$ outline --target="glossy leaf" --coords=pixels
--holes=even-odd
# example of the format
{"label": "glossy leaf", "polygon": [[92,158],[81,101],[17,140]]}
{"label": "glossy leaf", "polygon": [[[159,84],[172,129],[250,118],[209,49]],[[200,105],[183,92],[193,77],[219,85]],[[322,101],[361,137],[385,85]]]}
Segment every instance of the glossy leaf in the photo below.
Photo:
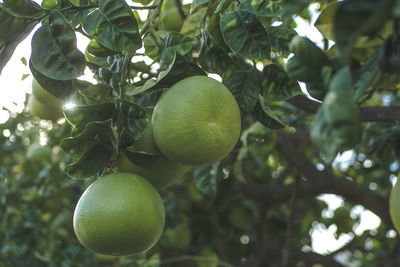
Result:
{"label": "glossy leaf", "polygon": [[245,11],[252,13],[260,17],[274,17],[282,15],[283,12],[281,3],[277,1],[263,0],[245,0],[240,3],[239,9]]}
{"label": "glossy leaf", "polygon": [[49,19],[49,21],[37,30],[32,39],[32,50],[31,61],[34,68],[39,72],[50,79],[59,80],[70,80],[82,75],[86,64],[84,56],[76,47],[76,38],[75,33],[69,24],[59,12],[53,12]]}
{"label": "glossy leaf", "polygon": [[196,185],[197,188],[204,194],[213,197],[215,197],[217,190],[217,183],[216,179],[218,170],[218,163],[215,164],[195,169],[193,173]]}
{"label": "glossy leaf", "polygon": [[29,66],[31,71],[33,75],[40,85],[51,94],[55,96],[60,99],[69,100],[74,90],[74,85],[73,80],[57,80],[51,79],[45,76],[35,69],[33,65],[31,60],[30,59]]}
{"label": "glossy leaf", "polygon": [[297,36],[297,34],[295,30],[289,27],[283,26],[269,26],[265,28],[269,36],[272,48],[276,50],[277,51],[289,52],[290,51],[289,46],[290,43],[293,38]]}
{"label": "glossy leaf", "polygon": [[277,65],[273,64],[270,64],[264,67],[262,75],[263,75],[263,79],[261,93],[265,99],[276,101],[283,101],[288,99],[294,96],[302,93],[299,85],[297,81],[290,79],[285,71]]}
{"label": "glossy leaf", "polygon": [[92,122],[87,125],[84,131],[73,137],[64,138],[61,143],[61,148],[66,152],[70,154],[73,159],[77,160],[83,156],[86,151],[100,143],[105,144],[110,148],[112,147],[112,140],[113,136],[111,126],[111,119],[103,122]]}
{"label": "glossy leaf", "polygon": [[28,0],[4,0],[3,8],[11,15],[17,18],[20,18],[28,20],[39,20],[45,16],[46,12],[36,3],[32,1]]}
{"label": "glossy leaf", "polygon": [[183,35],[179,33],[175,32],[172,32],[167,35],[166,35],[161,44],[161,55],[160,59],[162,64],[168,64],[172,62],[175,56],[175,52],[176,53],[180,55],[183,56],[189,52],[190,52],[195,43],[193,39],[191,37]]}
{"label": "glossy leaf", "polygon": [[207,5],[210,0],[193,0],[192,4],[191,5],[191,13],[195,12],[199,7]]}
{"label": "glossy leaf", "polygon": [[14,9],[14,5],[19,3],[19,1],[14,2],[6,1],[8,7],[6,8],[4,7],[6,4],[0,6],[0,56],[0,73],[11,57],[15,49],[21,41],[25,39],[33,29],[38,22],[35,20],[27,19],[16,17],[16,13]]}
{"label": "glossy leaf", "polygon": [[206,32],[207,30],[207,36],[212,42],[213,43],[221,49],[225,51],[225,53],[229,53],[230,49],[225,42],[221,31],[220,24],[220,14],[213,14],[207,21]]}
{"label": "glossy leaf", "polygon": [[227,9],[228,9],[231,4],[232,4],[233,0],[221,0],[218,5],[214,13],[216,14],[218,13],[222,13]]}
{"label": "glossy leaf", "polygon": [[264,98],[260,95],[255,107],[252,113],[255,118],[266,127],[272,129],[278,129],[283,128],[286,126],[285,125],[278,117],[269,107],[265,105],[264,100]]}
{"label": "glossy leaf", "polygon": [[93,105],[88,105],[76,106],[70,109],[64,109],[64,114],[68,122],[73,126],[81,129],[85,129],[87,124],[94,121],[105,121],[113,118],[116,111],[115,105],[111,103],[105,103],[101,104]]}
{"label": "glossy leaf", "polygon": [[268,34],[262,25],[254,14],[242,11],[231,11],[224,14],[220,20],[220,25],[223,36],[226,43],[233,51],[241,55],[250,59],[265,59],[270,57],[271,46]]}
{"label": "glossy leaf", "polygon": [[344,68],[335,74],[330,83],[329,90],[322,105],[319,109],[313,121],[311,129],[311,137],[314,144],[320,149],[322,158],[328,163],[332,162],[338,153],[352,148],[360,142],[361,136],[361,127],[359,119],[358,109],[353,99],[353,92],[351,72],[348,68]]}
{"label": "glossy leaf", "polygon": [[198,9],[185,18],[185,19],[181,28],[180,32],[185,35],[194,38],[196,38],[200,33],[201,28],[200,27],[205,16],[207,12],[207,8],[205,7],[199,7]]}
{"label": "glossy leaf", "polygon": [[156,80],[149,80],[142,86],[135,88],[131,90],[130,94],[133,95],[139,94],[148,90],[152,90],[162,88],[168,88],[180,80],[191,76],[200,75],[206,75],[203,70],[202,70],[196,65],[192,63],[188,62],[180,55],[176,54],[176,55],[173,61],[166,70],[160,72]]}
{"label": "glossy leaf", "polygon": [[240,109],[242,119],[252,112],[258,100],[261,87],[261,82],[254,71],[237,70],[231,74],[225,83],[224,83],[232,93],[237,101]]}
{"label": "glossy leaf", "polygon": [[203,41],[199,57],[199,62],[203,69],[208,72],[221,74],[221,75],[228,71],[230,71],[238,68],[238,63],[224,51],[220,47],[213,44],[208,36],[205,36],[205,40]]}
{"label": "glossy leaf", "polygon": [[325,7],[319,16],[315,24],[314,23],[315,26],[326,39],[335,40],[335,38],[333,34],[333,30],[336,12],[340,4],[340,2],[331,2]]}
{"label": "glossy leaf", "polygon": [[106,167],[106,163],[109,161],[112,154],[112,150],[108,149],[100,144],[96,144],[96,145],[87,150],[77,161],[71,164],[65,166],[65,170],[67,174],[70,178],[79,180],[80,179],[92,178],[102,171]]}
{"label": "glossy leaf", "polygon": [[132,51],[132,52],[141,47],[141,39],[138,32],[138,25],[130,7],[122,0],[102,0],[98,9],[92,12],[83,23],[83,26],[86,32],[94,37],[100,44],[109,49],[116,51]]}
{"label": "glossy leaf", "polygon": [[140,139],[143,135],[147,127],[148,123],[146,115],[146,110],[145,110],[137,104],[125,101],[123,101],[121,106],[122,110],[122,118],[124,125],[128,131],[128,134],[136,140]]}
{"label": "glossy leaf", "polygon": [[[344,1],[338,8],[336,12],[334,26],[333,30],[336,41],[336,44],[342,56],[347,58],[353,45],[357,42],[357,38],[361,35],[366,35],[364,42],[369,42],[369,45],[379,45],[383,42],[378,38],[374,38],[374,35],[382,28],[389,17],[393,6],[394,1],[390,0],[375,1],[375,0],[357,0],[353,1]],[[371,40],[373,38],[376,40]]]}

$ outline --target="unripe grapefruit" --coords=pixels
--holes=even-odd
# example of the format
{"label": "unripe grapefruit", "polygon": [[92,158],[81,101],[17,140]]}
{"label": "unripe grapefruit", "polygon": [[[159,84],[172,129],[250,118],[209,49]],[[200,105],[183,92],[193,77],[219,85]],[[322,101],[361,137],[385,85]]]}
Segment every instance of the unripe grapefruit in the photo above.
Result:
{"label": "unripe grapefruit", "polygon": [[235,99],[229,90],[221,83],[211,78],[204,76],[191,76],[178,82],[166,91],[157,104],[152,115],[153,135],[157,146],[164,155],[171,160],[185,165],[194,166],[205,166],[216,162],[227,156],[235,146],[240,134],[241,121],[239,108]]}
{"label": "unripe grapefruit", "polygon": [[134,174],[121,172],[109,174],[97,180],[86,189],[79,200],[75,209],[73,220],[73,224],[76,235],[79,241],[87,248],[97,253],[118,256],[139,254],[148,250],[158,241],[162,233],[165,221],[165,216],[163,203],[160,196],[155,188],[145,179],[140,176]]}
{"label": "unripe grapefruit", "polygon": [[35,98],[41,102],[46,104],[47,105],[62,107],[63,103],[63,101],[50,93],[39,84],[36,79],[33,79],[32,84],[32,93],[35,97]]}
{"label": "unripe grapefruit", "polygon": [[184,173],[188,170],[188,167],[171,161],[161,154],[154,142],[153,134],[151,125],[149,125],[145,131],[144,135],[131,147],[137,151],[152,154],[158,154],[156,155],[152,155],[140,154],[135,156],[135,160],[131,161],[124,152],[121,152],[119,158],[119,168],[121,171],[134,173],[140,175],[148,180],[159,190],[165,189],[176,182],[183,177]]}
{"label": "unripe grapefruit", "polygon": [[398,233],[400,232],[400,183],[398,179],[392,190],[390,195],[389,204],[389,211],[391,218],[392,221],[395,228]]}
{"label": "unripe grapefruit", "polygon": [[32,94],[29,98],[28,103],[30,112],[32,115],[41,119],[48,120],[56,121],[58,119],[63,116],[62,109],[62,107],[51,105],[44,103],[39,100]]}

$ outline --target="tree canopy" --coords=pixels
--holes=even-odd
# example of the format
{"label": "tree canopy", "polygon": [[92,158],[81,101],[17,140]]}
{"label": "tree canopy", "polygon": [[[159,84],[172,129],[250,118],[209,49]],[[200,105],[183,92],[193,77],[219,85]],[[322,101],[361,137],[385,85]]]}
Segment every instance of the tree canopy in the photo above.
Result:
{"label": "tree canopy", "polygon": [[[32,41],[32,52],[27,63],[35,80],[52,96],[74,104],[74,108],[64,108],[62,118],[53,121],[41,120],[29,113],[28,95],[23,113],[11,113],[8,121],[0,125],[0,266],[304,266],[318,265],[327,266],[400,266],[400,243],[389,214],[389,196],[399,170],[400,142],[400,7],[400,0],[350,0],[342,1],[316,0],[194,0],[190,2],[174,0],[43,0],[40,5],[30,0],[2,0],[0,4],[0,74],[18,45],[35,29]],[[72,226],[73,210],[84,189],[102,174],[118,171],[118,155],[125,150],[131,160],[146,156],[135,144],[144,134],[155,105],[165,90],[180,80],[195,75],[218,77],[234,96],[239,106],[242,122],[239,142],[228,156],[215,164],[190,169],[178,183],[160,192],[165,205],[166,223],[160,242],[146,253],[128,257],[108,257],[96,254],[84,248],[75,237]],[[319,227],[336,225],[336,237],[346,233],[350,240],[337,250],[321,254],[312,250],[312,233]],[[320,43],[296,32],[296,17],[311,23],[311,7],[319,14],[314,25],[324,37]],[[360,233],[354,231],[361,219],[353,210],[361,206],[375,214],[382,220],[378,228]],[[331,212],[319,195],[328,193],[344,198],[344,205]],[[77,33],[91,40],[85,51],[77,50]],[[81,78],[86,68],[91,70],[97,83],[91,83]],[[342,165],[336,159],[345,152],[352,157]],[[54,105],[42,112],[55,113]],[[172,9],[175,15],[166,17]],[[14,90],[1,86],[0,90]]]}

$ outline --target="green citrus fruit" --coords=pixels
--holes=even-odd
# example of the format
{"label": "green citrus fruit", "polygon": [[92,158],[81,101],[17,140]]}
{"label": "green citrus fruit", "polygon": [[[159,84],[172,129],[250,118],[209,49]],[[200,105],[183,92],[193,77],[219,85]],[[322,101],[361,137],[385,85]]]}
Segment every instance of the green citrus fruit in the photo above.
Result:
{"label": "green citrus fruit", "polygon": [[217,162],[229,154],[235,145],[239,137],[241,124],[240,113],[238,105],[235,99],[229,90],[221,83],[211,78],[204,76],[192,76],[179,81],[166,91],[157,104],[152,115],[153,134],[157,146],[164,155],[171,160],[178,162],[185,165],[196,166],[208,165]]}
{"label": "green citrus fruit", "polygon": [[78,240],[87,248],[97,253],[117,256],[132,255],[144,252],[151,248],[160,238],[164,226],[165,218],[163,203],[160,196],[155,188],[145,179],[140,176],[134,174],[121,172],[109,174],[97,180],[86,189],[79,200],[75,209],[73,220],[73,226]]}
{"label": "green citrus fruit", "polygon": [[398,179],[392,190],[390,195],[389,204],[389,210],[391,218],[392,221],[395,228],[398,233],[400,232],[400,183]]}
{"label": "green citrus fruit", "polygon": [[119,169],[122,171],[135,173],[149,180],[157,189],[162,190],[173,184],[183,177],[184,173],[187,171],[188,167],[182,165],[171,161],[161,154],[155,145],[151,125],[146,130],[143,136],[130,147],[138,152],[148,153],[148,155],[144,154],[135,154],[135,160],[131,161],[124,152],[121,152],[119,158]]}
{"label": "green citrus fruit", "polygon": [[186,222],[178,225],[172,228],[167,228],[164,232],[160,240],[160,244],[164,245],[166,247],[183,250],[187,248],[190,244],[192,240],[192,234],[189,227],[187,223]]}
{"label": "green citrus fruit", "polygon": [[183,21],[182,17],[177,7],[172,7],[168,9],[167,9],[161,13],[159,26],[160,30],[170,31],[174,31],[179,32],[182,25]]}
{"label": "green citrus fruit", "polygon": [[35,97],[35,98],[41,102],[46,104],[47,105],[56,106],[60,107],[63,105],[63,101],[50,93],[39,84],[36,79],[33,79],[32,84],[32,93]]}
{"label": "green citrus fruit", "polygon": [[107,61],[107,57],[99,57],[92,54],[88,51],[88,47],[87,46],[84,52],[85,57],[88,62],[101,66],[106,68],[110,66],[110,65]]}
{"label": "green citrus fruit", "polygon": [[62,109],[62,107],[58,106],[49,105],[40,101],[32,94],[29,98],[28,103],[30,112],[32,115],[41,119],[48,120],[56,121],[58,119],[63,116]]}

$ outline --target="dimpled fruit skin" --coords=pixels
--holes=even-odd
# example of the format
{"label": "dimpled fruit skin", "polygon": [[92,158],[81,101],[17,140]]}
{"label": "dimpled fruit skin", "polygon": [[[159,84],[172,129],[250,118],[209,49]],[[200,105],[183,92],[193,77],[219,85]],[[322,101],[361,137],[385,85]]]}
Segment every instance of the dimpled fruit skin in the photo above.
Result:
{"label": "dimpled fruit skin", "polygon": [[97,180],[86,189],[78,202],[74,212],[73,223],[74,229],[79,241],[86,247],[94,252],[109,255],[121,256],[126,255],[132,255],[144,252],[152,247],[159,239],[162,233],[165,221],[165,215],[163,203],[160,196],[156,190],[146,179],[134,174],[121,172],[109,174]]}
{"label": "dimpled fruit skin", "polygon": [[400,184],[399,180],[398,180],[392,190],[390,195],[389,206],[389,210],[391,218],[392,221],[395,228],[398,233],[400,232]]}
{"label": "dimpled fruit skin", "polygon": [[171,160],[178,162],[184,165],[195,166],[204,166],[217,162],[229,154],[235,145],[240,135],[240,127],[241,121],[239,108],[235,99],[229,90],[221,83],[205,76],[193,76],[184,79],[178,82],[168,89],[157,104],[152,115],[153,135],[157,146],[164,155]]}

